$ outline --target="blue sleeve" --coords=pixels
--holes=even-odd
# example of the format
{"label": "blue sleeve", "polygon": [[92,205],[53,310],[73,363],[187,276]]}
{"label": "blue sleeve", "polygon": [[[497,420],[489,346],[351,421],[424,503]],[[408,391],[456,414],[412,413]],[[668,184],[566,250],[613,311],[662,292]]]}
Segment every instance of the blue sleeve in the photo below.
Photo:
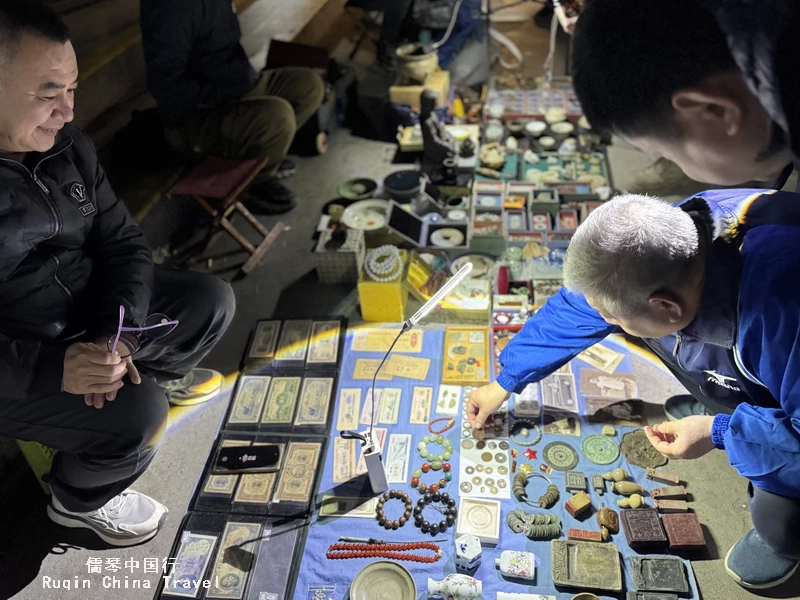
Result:
{"label": "blue sleeve", "polygon": [[751,375],[763,384],[780,403],[780,408],[767,408],[743,404],[738,406],[728,421],[726,429],[722,417],[715,425],[717,446],[725,449],[732,466],[756,486],[769,492],[800,498],[800,286],[797,279],[797,266],[800,262],[800,228],[780,225],[759,227],[748,234],[742,251],[745,261],[740,292],[740,310],[738,344],[742,364]]}
{"label": "blue sleeve", "polygon": [[503,369],[496,379],[499,385],[508,391],[519,392],[529,383],[541,380],[566,363],[582,351],[600,341],[618,329],[605,321],[596,310],[590,307],[582,295],[570,293],[563,287],[557,294],[548,299],[544,306],[532,317],[501,353],[500,358]]}

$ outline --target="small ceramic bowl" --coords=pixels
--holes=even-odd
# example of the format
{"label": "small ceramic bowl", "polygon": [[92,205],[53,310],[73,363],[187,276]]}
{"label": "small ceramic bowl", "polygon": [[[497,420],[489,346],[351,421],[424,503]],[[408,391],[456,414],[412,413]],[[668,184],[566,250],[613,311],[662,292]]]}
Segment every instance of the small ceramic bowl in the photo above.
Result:
{"label": "small ceramic bowl", "polygon": [[576,595],[571,599],[573,600],[601,600],[599,597],[594,594],[583,592],[585,593],[580,593]]}
{"label": "small ceramic bowl", "polygon": [[540,145],[545,149],[550,149],[554,147],[557,141],[552,137],[548,136],[544,136],[539,139]]}
{"label": "small ceramic bowl", "polygon": [[544,121],[533,120],[528,122],[525,126],[525,131],[530,135],[534,137],[539,137],[544,132],[547,127],[547,125]]}
{"label": "small ceramic bowl", "polygon": [[591,130],[591,126],[587,119],[585,115],[582,115],[579,120],[578,119],[577,125],[580,129],[587,130]]}
{"label": "small ceramic bowl", "polygon": [[507,122],[506,121],[506,126],[509,132],[513,134],[518,134],[522,132],[525,128],[526,124],[522,121],[516,120],[512,120]]}
{"label": "small ceramic bowl", "polygon": [[498,142],[502,139],[504,132],[504,128],[500,125],[493,124],[486,127],[485,132],[485,137],[487,142]]}
{"label": "small ceramic bowl", "polygon": [[552,124],[550,128],[551,132],[554,134],[554,137],[559,137],[563,139],[569,135],[574,131],[574,125],[565,121]]}
{"label": "small ceramic bowl", "polygon": [[566,121],[567,116],[566,111],[562,108],[554,107],[547,110],[545,114],[545,121],[549,124],[553,124],[559,122]]}

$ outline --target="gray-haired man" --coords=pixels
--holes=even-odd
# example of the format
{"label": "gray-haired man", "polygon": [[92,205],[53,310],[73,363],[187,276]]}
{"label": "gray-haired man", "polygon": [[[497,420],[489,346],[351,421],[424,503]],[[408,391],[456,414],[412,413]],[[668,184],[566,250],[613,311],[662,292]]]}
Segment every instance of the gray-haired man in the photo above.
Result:
{"label": "gray-haired man", "polygon": [[726,555],[727,572],[744,587],[765,588],[780,584],[795,573],[800,556],[800,428],[800,289],[795,272],[800,261],[800,199],[796,194],[750,190],[721,190],[703,193],[674,206],[646,196],[621,196],[601,206],[579,227],[569,247],[564,266],[566,288],[555,294],[504,350],[500,358],[504,368],[495,382],[472,393],[466,412],[474,428],[482,426],[487,416],[514,391],[520,392],[529,382],[540,380],[619,327],[642,340],[663,361],[698,400],[719,414],[712,416],[694,416],[644,429],[650,440],[663,454],[677,458],[697,458],[717,448],[724,450],[739,473],[750,481],[751,512],[755,527]]}

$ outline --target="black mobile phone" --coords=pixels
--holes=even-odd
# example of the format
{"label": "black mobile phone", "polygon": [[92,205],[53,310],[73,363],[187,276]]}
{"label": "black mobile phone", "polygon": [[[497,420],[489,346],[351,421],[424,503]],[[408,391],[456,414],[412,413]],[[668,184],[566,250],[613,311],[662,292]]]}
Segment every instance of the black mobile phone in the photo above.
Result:
{"label": "black mobile phone", "polygon": [[281,451],[280,446],[269,444],[267,445],[232,447],[224,447],[219,450],[213,469],[214,473],[268,473],[278,471],[280,467]]}

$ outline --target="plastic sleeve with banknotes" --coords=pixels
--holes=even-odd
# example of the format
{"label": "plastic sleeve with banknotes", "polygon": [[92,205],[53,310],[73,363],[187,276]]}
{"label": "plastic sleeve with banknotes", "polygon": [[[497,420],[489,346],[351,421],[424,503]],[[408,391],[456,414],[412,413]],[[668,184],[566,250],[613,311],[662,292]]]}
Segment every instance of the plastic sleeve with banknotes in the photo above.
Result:
{"label": "plastic sleeve with banknotes", "polygon": [[551,374],[585,349],[601,341],[610,334],[620,331],[618,327],[608,324],[586,301],[584,297],[561,288],[558,293],[548,299],[544,306],[528,321],[520,332],[508,344],[499,357],[503,369],[497,376],[497,383],[509,392],[520,392],[530,383],[539,381]]}

